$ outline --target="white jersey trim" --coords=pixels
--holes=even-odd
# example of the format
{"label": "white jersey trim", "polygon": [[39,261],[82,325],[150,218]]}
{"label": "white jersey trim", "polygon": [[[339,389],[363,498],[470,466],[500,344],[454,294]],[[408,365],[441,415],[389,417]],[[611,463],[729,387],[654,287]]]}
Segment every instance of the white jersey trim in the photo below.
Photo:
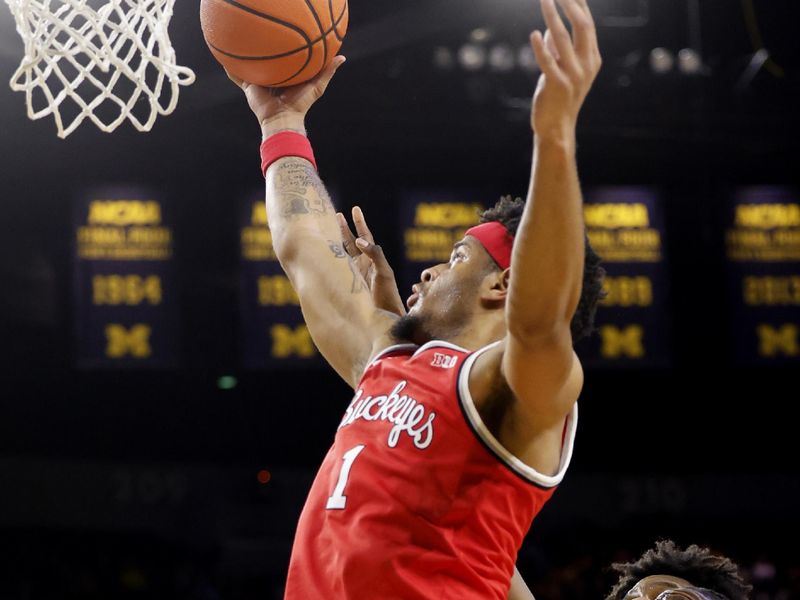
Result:
{"label": "white jersey trim", "polygon": [[388,354],[400,350],[415,350],[411,356],[415,356],[433,347],[442,347],[447,348],[461,352],[467,353],[469,350],[451,343],[445,341],[433,340],[421,346],[409,343],[405,344],[397,344],[389,346],[381,351],[369,362],[368,366],[370,366],[378,360]]}
{"label": "white jersey trim", "polygon": [[414,352],[414,357],[424,351],[433,347],[442,347],[447,348],[461,352],[469,353],[469,350],[451,343],[444,341],[437,340],[433,340],[428,342],[421,346]]}
{"label": "white jersey trim", "polygon": [[561,458],[558,471],[553,477],[545,475],[535,470],[510,452],[496,439],[483,422],[472,398],[469,388],[469,374],[474,363],[481,354],[495,346],[498,342],[485,347],[470,355],[465,362],[461,371],[458,382],[459,400],[474,432],[498,458],[519,475],[537,485],[548,488],[554,487],[561,483],[571,461],[573,451],[578,415],[577,401],[567,418],[565,435],[561,450]]}
{"label": "white jersey trim", "polygon": [[418,348],[418,346],[414,344],[396,344],[388,347],[382,350],[377,354],[372,359],[367,366],[367,368],[386,355],[393,352],[400,350],[413,350]]}

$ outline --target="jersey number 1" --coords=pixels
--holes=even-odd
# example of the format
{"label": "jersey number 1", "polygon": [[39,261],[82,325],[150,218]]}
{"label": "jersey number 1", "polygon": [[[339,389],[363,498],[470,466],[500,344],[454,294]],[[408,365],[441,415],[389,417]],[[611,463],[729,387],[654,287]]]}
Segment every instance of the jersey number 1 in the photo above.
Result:
{"label": "jersey number 1", "polygon": [[343,465],[340,472],[337,484],[334,489],[332,494],[328,499],[325,509],[344,509],[346,506],[347,498],[344,493],[352,466],[355,460],[365,447],[365,445],[358,445],[346,452],[343,456]]}

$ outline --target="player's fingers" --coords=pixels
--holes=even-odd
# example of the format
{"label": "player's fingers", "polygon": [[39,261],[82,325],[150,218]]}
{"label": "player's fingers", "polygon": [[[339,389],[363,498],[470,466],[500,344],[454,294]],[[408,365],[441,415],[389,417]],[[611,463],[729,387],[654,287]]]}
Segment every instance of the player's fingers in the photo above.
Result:
{"label": "player's fingers", "polygon": [[576,0],[576,1],[579,6],[584,12],[589,19],[593,22],[593,18],[588,4],[588,0]]}
{"label": "player's fingers", "polygon": [[336,215],[338,225],[340,230],[343,246],[348,255],[353,256],[357,256],[360,252],[355,242],[356,240],[344,216],[341,212],[337,212]]}
{"label": "player's fingers", "polygon": [[356,244],[359,250],[369,258],[375,268],[377,277],[393,277],[393,271],[386,258],[381,246],[360,237],[356,239]]}
{"label": "player's fingers", "polygon": [[538,64],[543,74],[551,76],[559,76],[559,72],[558,65],[555,58],[551,53],[547,47],[543,36],[540,31],[536,30],[530,36],[531,45]]}
{"label": "player's fingers", "polygon": [[553,40],[550,30],[548,29],[544,35],[544,41],[545,45],[556,61],[559,61],[560,56]]}
{"label": "player's fingers", "polygon": [[542,0],[542,10],[548,30],[553,39],[553,43],[557,51],[557,56],[556,60],[566,68],[572,69],[576,66],[572,39],[558,12],[555,4],[555,0]]}
{"label": "player's fingers", "polygon": [[369,242],[374,243],[374,238],[367,224],[362,210],[359,206],[355,206],[352,210],[352,216],[356,231],[357,237],[366,239]]}
{"label": "player's fingers", "polygon": [[577,0],[557,0],[571,24],[573,35],[575,52],[582,61],[589,61],[592,52],[596,45],[596,33],[592,20],[585,10],[578,4]]}
{"label": "player's fingers", "polygon": [[579,6],[583,10],[584,16],[592,32],[592,46],[595,53],[598,58],[600,57],[595,21],[587,0],[576,0]]}

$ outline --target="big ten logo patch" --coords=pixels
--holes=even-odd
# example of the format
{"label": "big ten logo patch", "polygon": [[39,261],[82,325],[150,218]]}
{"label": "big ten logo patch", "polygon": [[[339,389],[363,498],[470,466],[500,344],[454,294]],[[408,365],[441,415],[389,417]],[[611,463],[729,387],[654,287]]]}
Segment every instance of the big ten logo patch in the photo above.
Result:
{"label": "big ten logo patch", "polygon": [[450,369],[456,366],[457,360],[456,356],[444,354],[436,352],[431,363],[432,366],[441,368],[446,369]]}
{"label": "big ten logo patch", "polygon": [[800,329],[797,325],[791,324],[786,324],[776,327],[766,324],[759,324],[756,329],[759,344],[758,351],[759,355],[763,357],[775,357],[779,355],[794,357],[800,356]]}
{"label": "big ten logo patch", "polygon": [[270,334],[272,342],[271,355],[274,358],[283,359],[288,358],[293,356],[301,358],[312,358],[317,352],[306,325],[300,325],[294,328],[284,324],[275,324],[270,329]]}
{"label": "big ten logo patch", "polygon": [[605,358],[615,359],[624,357],[637,359],[645,356],[645,349],[643,344],[644,330],[642,326],[638,325],[630,325],[623,328],[619,328],[611,325],[605,325],[600,328],[600,334],[602,342],[601,349],[601,355]]}
{"label": "big ten logo patch", "polygon": [[105,352],[107,357],[116,359],[128,356],[139,359],[150,357],[152,353],[150,342],[152,330],[150,326],[143,324],[136,324],[129,329],[122,325],[118,324],[108,324],[105,328],[105,334],[107,343]]}

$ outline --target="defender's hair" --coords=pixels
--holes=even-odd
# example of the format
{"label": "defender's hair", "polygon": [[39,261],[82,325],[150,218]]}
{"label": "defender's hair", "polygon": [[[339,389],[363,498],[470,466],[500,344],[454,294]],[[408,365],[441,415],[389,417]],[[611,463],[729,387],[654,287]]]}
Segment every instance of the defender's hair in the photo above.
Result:
{"label": "defender's hair", "polygon": [[652,575],[666,575],[679,577],[688,581],[695,587],[706,588],[724,596],[728,600],[747,600],[752,587],[745,583],[737,565],[727,557],[715,555],[707,548],[692,545],[685,549],[681,549],[672,540],[661,540],[656,543],[655,548],[648,550],[637,561],[630,563],[614,563],[611,568],[621,576],[605,600],[622,600],[626,594],[639,580]]}
{"label": "defender's hair", "polygon": [[[594,321],[598,304],[605,295],[602,287],[605,270],[600,266],[601,260],[590,244],[588,237],[584,233],[585,245],[585,259],[582,291],[579,303],[571,322],[571,328],[573,343],[591,334],[595,330]],[[494,207],[483,211],[480,219],[481,223],[496,221],[504,225],[511,235],[515,237],[523,213],[525,202],[520,198],[513,198],[509,196],[502,196]]]}

